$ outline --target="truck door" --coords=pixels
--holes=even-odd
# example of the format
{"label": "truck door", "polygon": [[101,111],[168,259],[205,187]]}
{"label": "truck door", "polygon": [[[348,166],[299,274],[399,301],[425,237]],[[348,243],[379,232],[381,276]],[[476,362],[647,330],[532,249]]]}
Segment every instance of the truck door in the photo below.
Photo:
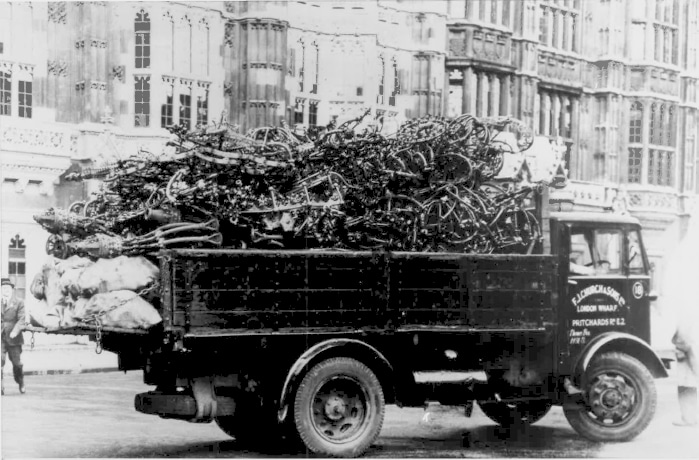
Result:
{"label": "truck door", "polygon": [[650,309],[651,293],[649,265],[643,246],[639,229],[630,227],[627,231],[624,257],[628,268],[628,279],[626,287],[626,298],[629,303],[628,332],[650,344]]}
{"label": "truck door", "polygon": [[624,247],[625,237],[622,227],[608,228],[573,222],[570,226],[569,268],[568,287],[569,298],[560,317],[564,323],[565,343],[560,343],[569,358],[574,359],[595,336],[608,331],[627,332],[630,323],[628,291],[628,282],[623,258],[626,251]]}

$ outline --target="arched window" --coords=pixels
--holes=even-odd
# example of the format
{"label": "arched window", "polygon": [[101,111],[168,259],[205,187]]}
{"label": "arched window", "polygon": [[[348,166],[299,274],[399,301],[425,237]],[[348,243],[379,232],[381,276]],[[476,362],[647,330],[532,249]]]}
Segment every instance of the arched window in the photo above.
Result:
{"label": "arched window", "polygon": [[383,57],[379,57],[379,80],[378,89],[377,104],[384,104],[384,96],[385,74],[385,62]]}
{"label": "arched window", "polygon": [[301,51],[300,67],[298,80],[299,84],[299,93],[304,91],[305,68],[306,62],[305,64],[306,56],[306,48],[304,43],[300,41]]}
{"label": "arched window", "polygon": [[629,143],[642,143],[642,130],[643,110],[643,106],[640,102],[636,101],[631,105],[629,121]]}
{"label": "arched window", "polygon": [[674,106],[670,105],[668,109],[668,113],[666,125],[667,125],[666,140],[666,145],[674,147],[676,143],[676,138],[675,134],[676,130],[675,123],[675,117]]}
{"label": "arched window", "polygon": [[649,137],[650,143],[654,143],[657,135],[657,130],[658,128],[656,122],[656,103],[652,103],[650,113],[650,122]]}
{"label": "arched window", "polygon": [[665,104],[661,104],[659,112],[659,121],[657,125],[657,138],[658,138],[656,143],[659,145],[664,145],[665,139],[666,130],[665,113]]}
{"label": "arched window", "polygon": [[8,258],[8,273],[9,277],[13,282],[15,286],[15,293],[18,299],[24,299],[26,290],[26,248],[24,240],[18,234],[12,238],[9,245]]}
{"label": "arched window", "polygon": [[136,16],[134,25],[135,35],[135,67],[139,69],[150,68],[150,16],[142,9]]}

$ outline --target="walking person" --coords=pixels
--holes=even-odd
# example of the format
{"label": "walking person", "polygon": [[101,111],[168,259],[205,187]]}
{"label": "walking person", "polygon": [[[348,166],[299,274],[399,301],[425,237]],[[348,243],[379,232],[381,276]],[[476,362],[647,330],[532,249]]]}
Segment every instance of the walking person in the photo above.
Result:
{"label": "walking person", "polygon": [[699,258],[699,218],[693,216],[688,225],[686,235],[668,260],[663,287],[663,295],[665,306],[675,319],[675,332],[672,338],[677,361],[675,375],[680,413],[680,419],[674,422],[675,426],[696,427],[698,423],[698,399],[697,388],[699,384],[699,301],[695,293],[696,276],[697,270],[696,265]]}
{"label": "walking person", "polygon": [[9,278],[2,278],[0,282],[0,290],[2,306],[2,350],[1,348],[2,358],[1,362],[2,366],[2,393],[4,396],[4,367],[7,353],[12,364],[14,378],[19,387],[20,393],[24,394],[25,390],[23,370],[23,366],[21,360],[21,356],[23,341],[22,331],[25,326],[25,313],[24,302],[15,296],[14,285]]}

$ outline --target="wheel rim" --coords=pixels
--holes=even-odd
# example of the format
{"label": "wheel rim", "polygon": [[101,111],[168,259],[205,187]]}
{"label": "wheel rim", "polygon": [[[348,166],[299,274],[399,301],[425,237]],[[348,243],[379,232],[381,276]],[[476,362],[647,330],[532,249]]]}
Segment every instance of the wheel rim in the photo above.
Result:
{"label": "wheel rim", "polygon": [[310,403],[311,419],[314,430],[326,441],[334,443],[347,443],[359,437],[365,429],[370,410],[369,395],[361,384],[356,380],[348,376],[336,376],[327,379],[319,385]]}
{"label": "wheel rim", "polygon": [[607,372],[595,376],[590,385],[588,392],[588,416],[596,423],[606,427],[615,427],[627,423],[638,410],[641,394],[634,381],[625,374]]}

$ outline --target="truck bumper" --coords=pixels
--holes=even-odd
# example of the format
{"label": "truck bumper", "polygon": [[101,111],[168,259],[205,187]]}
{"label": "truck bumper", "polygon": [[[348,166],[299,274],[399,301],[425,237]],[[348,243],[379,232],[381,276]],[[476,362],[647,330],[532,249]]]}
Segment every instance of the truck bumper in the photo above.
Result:
{"label": "truck bumper", "polygon": [[[136,395],[134,404],[137,411],[147,414],[157,415],[163,418],[169,418],[196,421],[197,409],[197,404],[196,400],[192,395],[184,393],[166,393],[158,391],[152,391]],[[231,397],[216,397],[217,408],[215,416],[232,416],[235,412],[235,399]]]}

